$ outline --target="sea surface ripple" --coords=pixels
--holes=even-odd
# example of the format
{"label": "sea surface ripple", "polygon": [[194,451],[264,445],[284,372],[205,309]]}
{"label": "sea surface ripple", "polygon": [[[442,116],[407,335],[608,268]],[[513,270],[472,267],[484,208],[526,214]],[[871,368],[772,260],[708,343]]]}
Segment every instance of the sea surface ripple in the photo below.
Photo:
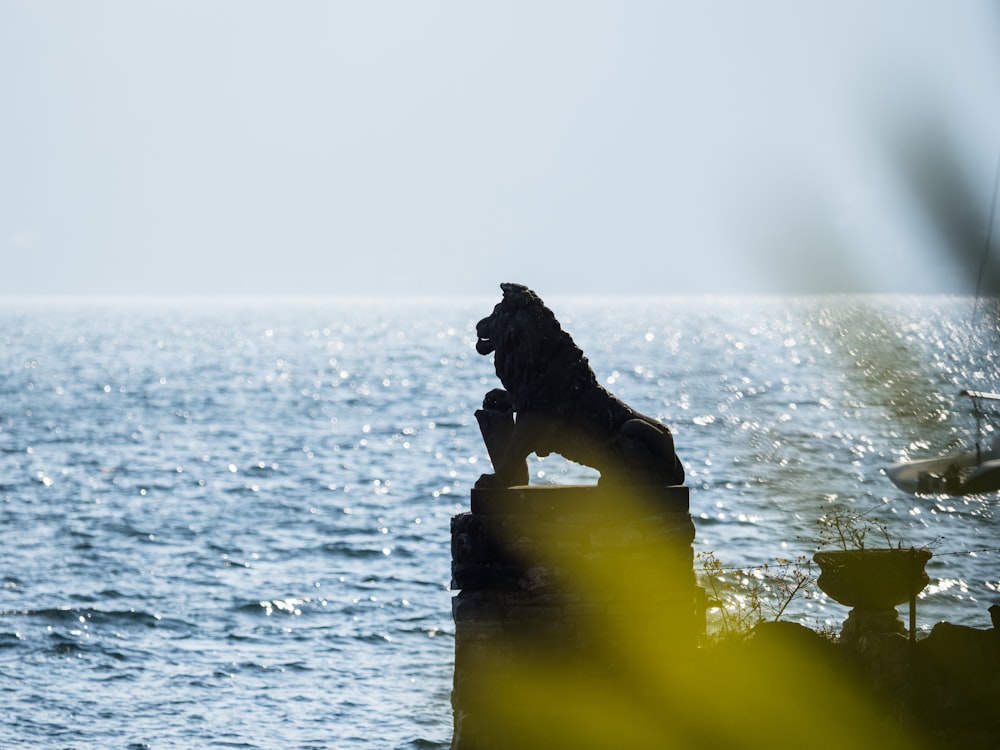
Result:
{"label": "sea surface ripple", "polygon": [[[434,301],[161,302],[16,300],[0,303],[0,686],[6,711],[0,721],[0,747],[447,748],[454,631],[451,617],[449,519],[467,508],[469,486],[490,467],[473,415],[485,392],[497,385],[490,360],[474,353],[474,325],[495,299]],[[910,497],[895,489],[884,474],[885,464],[971,446],[975,425],[958,396],[962,388],[998,389],[995,335],[983,333],[968,298],[780,298],[548,299],[609,390],[671,426],[688,475],[698,548],[736,567],[813,553],[817,517],[834,502],[875,508],[908,543],[938,543],[918,612],[923,629],[939,619],[988,628],[987,607],[999,599],[997,497]],[[552,456],[532,463],[534,483],[592,482],[595,473]],[[839,624],[844,608],[817,596],[791,614],[807,624]]]}

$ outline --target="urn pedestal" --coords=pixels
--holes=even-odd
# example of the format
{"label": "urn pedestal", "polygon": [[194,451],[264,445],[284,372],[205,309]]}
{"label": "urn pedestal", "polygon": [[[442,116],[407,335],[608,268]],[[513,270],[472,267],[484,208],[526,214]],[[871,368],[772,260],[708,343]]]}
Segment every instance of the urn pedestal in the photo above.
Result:
{"label": "urn pedestal", "polygon": [[911,601],[930,581],[924,569],[932,554],[928,549],[903,548],[829,550],[815,553],[814,559],[821,568],[818,587],[836,601],[852,608],[843,625],[841,639],[850,642],[870,633],[906,633],[906,628],[896,609],[898,605]]}

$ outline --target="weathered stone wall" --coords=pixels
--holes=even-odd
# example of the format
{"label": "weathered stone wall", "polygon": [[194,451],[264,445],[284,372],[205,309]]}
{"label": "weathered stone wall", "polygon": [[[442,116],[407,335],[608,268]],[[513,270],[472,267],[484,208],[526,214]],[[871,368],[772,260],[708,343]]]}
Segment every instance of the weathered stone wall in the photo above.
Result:
{"label": "weathered stone wall", "polygon": [[995,629],[978,629],[939,621],[926,637],[913,642],[894,635],[874,635],[844,647],[843,658],[855,666],[858,675],[887,706],[891,706],[906,724],[918,730],[930,748],[961,747],[965,750],[1000,749],[1000,633]]}
{"label": "weathered stone wall", "polygon": [[[743,638],[704,649],[700,668],[719,686],[733,682],[735,672],[752,673],[764,690],[772,690],[785,703],[791,689],[809,697],[793,713],[803,725],[821,727],[836,747],[894,747],[924,750],[998,750],[1000,743],[1000,633],[995,629],[981,630],[940,621],[929,634],[914,641],[893,633],[870,633],[848,641],[834,640],[793,622],[765,622]],[[822,746],[819,740],[809,746]]]}
{"label": "weathered stone wall", "polygon": [[576,487],[524,487],[499,490],[472,490],[471,510],[452,519],[452,588],[459,591],[452,601],[457,633],[453,703],[455,717],[454,750],[509,748],[519,742],[541,744],[540,734],[559,726],[558,700],[540,701],[526,709],[533,714],[531,726],[525,726],[525,711],[517,699],[550,680],[559,685],[612,679],[621,661],[612,655],[616,644],[649,641],[675,648],[692,648],[704,625],[704,612],[693,569],[694,526],[688,511],[687,487],[624,489]]}
{"label": "weathered stone wall", "polygon": [[828,748],[999,750],[1000,734],[1000,632],[939,623],[928,636],[913,642],[896,634],[872,634],[839,642],[791,622],[765,623],[743,637],[696,648],[695,643],[704,626],[704,609],[693,571],[694,527],[689,516],[687,488],[671,487],[624,494],[597,487],[532,487],[472,492],[471,511],[452,520],[453,609],[456,626],[453,750],[501,750],[547,748],[769,747],[776,743]]}

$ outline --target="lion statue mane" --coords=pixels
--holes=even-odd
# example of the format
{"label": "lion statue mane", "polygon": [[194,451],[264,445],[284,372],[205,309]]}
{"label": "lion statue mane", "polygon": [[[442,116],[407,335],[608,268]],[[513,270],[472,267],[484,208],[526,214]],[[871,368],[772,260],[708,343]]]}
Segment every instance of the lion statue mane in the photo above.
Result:
{"label": "lion statue mane", "polygon": [[[495,389],[486,394],[483,411],[476,412],[493,461],[495,473],[481,475],[476,487],[505,487],[527,483],[526,458],[532,453],[543,457],[555,452],[570,460],[599,470],[601,485],[678,485],[684,482],[684,469],[676,454],[671,431],[657,420],[635,411],[601,386],[583,353],[538,296],[524,285],[504,282],[502,299],[490,315],[478,322],[476,350],[481,355],[494,354],[495,371],[505,390]],[[507,422],[498,439],[496,430],[487,430],[485,416],[503,415]]]}

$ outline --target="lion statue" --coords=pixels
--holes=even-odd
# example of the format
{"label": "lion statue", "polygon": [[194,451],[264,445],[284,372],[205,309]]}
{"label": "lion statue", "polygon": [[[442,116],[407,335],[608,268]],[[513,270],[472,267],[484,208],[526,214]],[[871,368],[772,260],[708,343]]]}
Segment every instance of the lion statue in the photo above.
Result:
{"label": "lion statue", "polygon": [[674,450],[673,436],[667,427],[656,420],[635,411],[601,386],[583,353],[538,296],[525,285],[502,283],[503,297],[490,316],[478,321],[476,351],[483,355],[495,354],[495,371],[504,388],[488,392],[482,410],[476,412],[496,473],[482,475],[476,483],[476,487],[506,487],[527,483],[526,458],[532,453],[543,457],[553,453],[600,471],[600,485],[678,485],[684,482],[684,469]]}

